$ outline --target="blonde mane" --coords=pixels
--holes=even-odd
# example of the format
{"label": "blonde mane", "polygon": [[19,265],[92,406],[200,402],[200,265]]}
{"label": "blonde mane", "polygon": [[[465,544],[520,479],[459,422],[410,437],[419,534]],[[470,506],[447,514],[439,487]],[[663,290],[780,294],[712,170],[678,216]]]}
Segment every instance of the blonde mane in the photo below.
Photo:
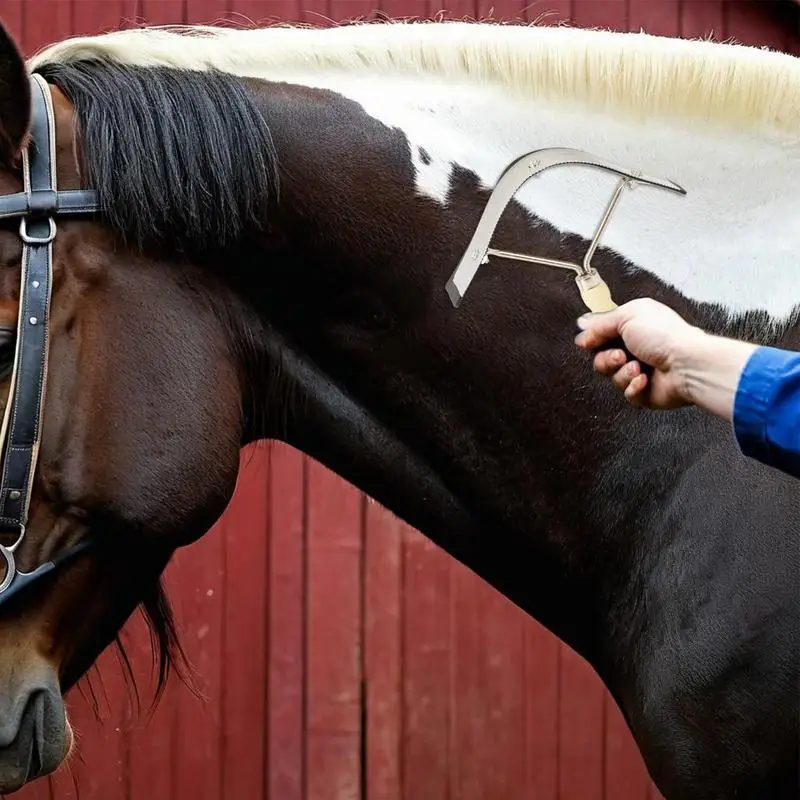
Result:
{"label": "blonde mane", "polygon": [[577,28],[459,22],[406,23],[361,23],[323,28],[284,25],[261,28],[178,26],[134,28],[90,37],[75,37],[47,47],[29,60],[32,70],[48,63],[65,63],[89,58],[142,66],[162,65],[194,70],[216,69],[243,76],[268,77],[325,71],[431,77],[445,81],[488,83],[517,96],[558,99],[597,110],[642,119],[656,115],[683,119],[761,135],[778,134],[797,142],[800,131],[800,58],[749,46]]}

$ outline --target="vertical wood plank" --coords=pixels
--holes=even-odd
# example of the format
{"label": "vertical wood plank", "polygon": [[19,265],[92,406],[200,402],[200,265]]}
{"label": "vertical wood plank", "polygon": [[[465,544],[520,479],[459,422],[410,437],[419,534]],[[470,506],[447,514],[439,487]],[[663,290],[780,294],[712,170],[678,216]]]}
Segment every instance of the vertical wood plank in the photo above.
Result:
{"label": "vertical wood plank", "polygon": [[[154,710],[151,706],[154,699],[155,684],[150,637],[142,616],[138,613],[125,629],[126,644],[140,691],[142,707],[132,721],[128,735],[128,753],[129,771],[127,780],[128,792],[126,800],[146,800],[171,796],[173,781],[173,753],[175,746],[173,731],[176,715],[176,703],[180,693],[189,691],[174,675],[170,679],[159,704]],[[174,595],[171,584],[174,569],[171,564],[166,571],[164,580],[167,594],[171,599]]]}
{"label": "vertical wood plank", "polygon": [[330,0],[329,6],[329,14],[336,23],[355,21],[364,21],[376,18],[377,4],[376,0]]}
{"label": "vertical wood plank", "polygon": [[523,741],[526,770],[526,791],[520,796],[545,800],[558,800],[559,710],[560,644],[557,638],[531,619],[525,626],[524,635],[525,648],[524,652],[525,674],[523,692],[526,726]]}
{"label": "vertical wood plank", "polygon": [[306,746],[307,750],[307,800],[359,800],[361,792],[361,701],[362,683],[360,650],[361,646],[361,590],[362,526],[360,493],[315,461],[308,461],[307,528],[308,543],[307,566]]}
{"label": "vertical wood plank", "polygon": [[517,24],[526,22],[526,10],[529,5],[525,0],[477,0],[477,13],[478,19],[499,22]]}
{"label": "vertical wood plank", "polygon": [[114,651],[109,649],[104,652],[90,673],[90,687],[84,679],[80,689],[91,689],[97,704],[99,721],[93,710],[93,705],[88,694],[82,697],[76,693],[71,695],[69,705],[71,721],[79,743],[81,763],[72,768],[80,788],[79,796],[85,800],[125,800],[127,793],[127,742],[123,732],[122,707],[127,695],[121,668]]}
{"label": "vertical wood plank", "polygon": [[573,0],[572,7],[572,20],[574,24],[583,28],[595,28],[619,30],[627,30],[628,25],[627,10],[627,0]]}
{"label": "vertical wood plank", "polygon": [[678,35],[681,29],[681,13],[682,5],[681,0],[661,0],[655,3],[650,0],[629,0],[628,25],[630,30],[638,30],[642,29],[647,33],[655,35],[670,36]]}
{"label": "vertical wood plank", "polygon": [[300,7],[300,20],[305,23],[317,27],[327,27],[333,23],[332,12],[332,4],[331,0],[302,0]]}
{"label": "vertical wood plank", "polygon": [[693,0],[683,4],[681,18],[681,26],[680,35],[685,38],[711,38],[718,41],[724,39],[724,0]]}
{"label": "vertical wood plank", "polygon": [[182,24],[186,22],[186,0],[139,0],[136,13],[140,24],[157,24],[161,25],[172,24]]}
{"label": "vertical wood plank", "polygon": [[523,697],[524,663],[523,636],[521,614],[502,596],[462,565],[453,563],[451,581],[454,604],[453,696],[454,700],[452,732],[454,757],[453,795],[461,800],[483,800],[488,797],[508,798],[521,796],[525,779],[523,744],[525,729],[524,703],[519,700]]}
{"label": "vertical wood plank", "polygon": [[73,7],[73,24],[75,32],[90,35],[118,29],[134,18],[137,12],[135,0],[74,0]]}
{"label": "vertical wood plank", "polygon": [[233,0],[232,8],[234,13],[239,10],[251,19],[256,18],[261,25],[276,23],[295,22],[301,20],[301,9],[303,5],[303,0],[267,0],[267,2],[260,0]]}
{"label": "vertical wood plank", "polygon": [[266,779],[264,757],[266,742],[264,719],[267,697],[266,671],[268,619],[268,512],[266,487],[269,479],[268,447],[254,443],[243,450],[238,483],[234,498],[223,519],[226,560],[224,595],[222,684],[223,688],[221,778],[223,799],[240,797],[258,800],[262,797]]}
{"label": "vertical wood plank", "polygon": [[[24,50],[24,0],[3,0],[0,4],[0,17],[4,26],[23,52],[23,56],[29,55]],[[30,2],[26,5],[30,6]]]}
{"label": "vertical wood plank", "polygon": [[404,526],[403,547],[404,590],[403,595],[403,690],[404,694],[403,757],[403,800],[453,797],[451,779],[453,768],[451,748],[452,678],[451,572],[452,562],[449,556],[415,530]]}
{"label": "vertical wood plank", "polygon": [[109,649],[102,654],[88,674],[68,695],[66,704],[76,743],[69,761],[61,766],[55,774],[29,785],[18,794],[21,799],[37,798],[41,800],[51,797],[61,800],[76,800],[80,798],[120,800],[126,798],[127,756],[127,743],[123,722],[123,706],[128,694],[124,685],[115,650]]}
{"label": "vertical wood plank", "polygon": [[724,9],[724,25],[725,35],[742,44],[760,46],[767,46],[774,50],[785,51],[789,43],[789,33],[783,14],[778,14],[774,3],[756,3],[740,0],[727,0]]}
{"label": "vertical wood plank", "polygon": [[366,777],[365,796],[372,800],[403,800],[401,763],[402,729],[402,524],[395,516],[375,502],[367,499],[365,513],[364,559],[364,642],[366,697]]}
{"label": "vertical wood plank", "polygon": [[648,773],[634,740],[618,707],[607,692],[604,697],[606,723],[605,728],[605,797],[614,800],[648,800],[650,781]]}
{"label": "vertical wood plank", "polygon": [[604,698],[605,691],[599,680],[582,659],[566,645],[562,645],[559,695],[560,699],[559,720],[560,725],[559,744],[559,800],[603,800]]}
{"label": "vertical wood plank", "polygon": [[173,775],[172,797],[176,800],[220,800],[220,787],[222,730],[221,726],[223,637],[224,581],[226,566],[224,539],[224,522],[220,521],[199,541],[178,551],[173,558],[176,567],[174,580],[176,612],[180,620],[183,641],[187,655],[197,672],[197,682],[204,696],[200,699],[184,691],[178,698],[175,726],[174,753],[176,759]]}
{"label": "vertical wood plank", "polygon": [[[53,800],[51,785],[53,781],[52,775],[34,780],[13,795],[14,800]],[[57,800],[61,800],[60,794]]]}
{"label": "vertical wood plank", "polygon": [[230,5],[229,0],[184,0],[185,4],[185,11],[187,22],[191,24],[209,24],[222,23],[226,21]]}
{"label": "vertical wood plank", "polygon": [[47,781],[51,800],[79,800],[80,794],[80,789],[78,775],[78,771],[81,765],[81,759],[79,754],[75,754],[52,775],[47,777]]}
{"label": "vertical wood plank", "polygon": [[226,25],[239,28],[263,27],[267,25],[280,20],[276,20],[271,10],[271,3],[264,2],[264,0],[230,0],[226,14]]}
{"label": "vertical wood plank", "polygon": [[538,25],[548,25],[571,24],[573,17],[573,4],[572,0],[533,0],[525,5],[527,21],[534,22]]}
{"label": "vertical wood plank", "polygon": [[376,4],[385,16],[393,19],[412,18],[429,19],[432,12],[432,5],[438,5],[438,3],[432,3],[431,0],[376,0]]}
{"label": "vertical wood plank", "polygon": [[463,20],[470,21],[476,19],[478,15],[478,4],[477,0],[441,0],[431,11],[442,19],[451,20]]}
{"label": "vertical wood plank", "polygon": [[304,532],[305,502],[304,455],[283,444],[271,443],[269,455],[269,611],[269,642],[267,728],[268,741],[265,756],[268,766],[266,800],[305,800],[304,791],[305,757],[304,749],[305,623],[305,545]]}
{"label": "vertical wood plank", "polygon": [[73,3],[68,0],[36,0],[35,4],[26,3],[24,7],[23,20],[23,47],[26,55],[31,55],[43,47],[47,45],[65,38],[74,32],[72,21],[73,15]]}
{"label": "vertical wood plank", "polygon": [[787,51],[796,55],[800,55],[800,4],[791,7],[787,7],[785,10],[787,21],[786,27],[789,32],[789,40],[787,44]]}

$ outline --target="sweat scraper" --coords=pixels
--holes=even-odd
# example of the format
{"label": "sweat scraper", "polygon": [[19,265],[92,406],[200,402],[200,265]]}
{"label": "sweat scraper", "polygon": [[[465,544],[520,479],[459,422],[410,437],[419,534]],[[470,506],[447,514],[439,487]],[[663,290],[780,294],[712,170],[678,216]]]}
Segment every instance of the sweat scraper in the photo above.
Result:
{"label": "sweat scraper", "polygon": [[[604,159],[581,150],[570,148],[546,148],[530,152],[513,161],[503,172],[491,194],[471,240],[458,264],[446,284],[446,291],[454,307],[458,307],[480,266],[487,263],[490,256],[567,269],[575,272],[575,279],[581,299],[589,312],[606,312],[618,307],[613,300],[608,286],[591,262],[603,234],[624,190],[640,183],[686,196],[686,190],[673,181],[646,176],[638,171],[624,169]],[[597,168],[618,175],[620,179],[606,207],[581,264],[502,250],[490,247],[491,238],[505,208],[525,182],[551,167],[577,165]],[[604,345],[601,349],[623,349],[631,357],[620,340],[615,340]]]}

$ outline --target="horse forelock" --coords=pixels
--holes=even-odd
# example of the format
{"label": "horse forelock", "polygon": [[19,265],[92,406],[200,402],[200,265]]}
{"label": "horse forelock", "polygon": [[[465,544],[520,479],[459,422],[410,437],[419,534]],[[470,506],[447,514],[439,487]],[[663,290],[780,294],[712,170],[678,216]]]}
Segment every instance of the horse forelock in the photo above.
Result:
{"label": "horse forelock", "polygon": [[167,253],[195,257],[218,253],[266,224],[268,206],[278,190],[277,158],[267,122],[241,79],[221,72],[202,72],[165,67],[124,65],[95,60],[42,64],[37,71],[61,89],[74,106],[76,147],[83,184],[98,191],[101,216],[129,245],[144,251],[154,246]]}

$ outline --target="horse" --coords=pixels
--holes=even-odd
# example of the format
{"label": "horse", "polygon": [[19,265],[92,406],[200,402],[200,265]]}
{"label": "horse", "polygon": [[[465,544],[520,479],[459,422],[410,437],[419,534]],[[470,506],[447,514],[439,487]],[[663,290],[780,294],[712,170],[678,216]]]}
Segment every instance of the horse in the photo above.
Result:
{"label": "horse", "polygon": [[[800,704],[800,574],[797,484],[787,475],[741,455],[728,425],[693,408],[657,413],[631,407],[598,375],[573,340],[583,301],[566,271],[489,254],[458,304],[446,290],[506,166],[528,152],[568,147],[680,185],[681,193],[642,185],[624,193],[591,260],[616,302],[655,297],[707,331],[781,347],[800,346],[795,278],[800,247],[800,62],[790,55],[738,45],[563,27],[439,21],[267,27],[140,27],[59,41],[25,60],[5,28],[0,39],[0,319],[5,417],[0,503],[5,571],[0,597],[0,791],[10,792],[58,768],[74,745],[63,699],[140,605],[155,628],[162,678],[179,646],[160,577],[174,552],[202,537],[222,514],[235,488],[241,446],[263,438],[285,442],[324,464],[435,542],[585,658],[617,702],[659,791],[669,800],[797,798]],[[507,202],[491,240],[504,250],[575,262],[585,254],[618,176],[574,163],[535,175]]]}

